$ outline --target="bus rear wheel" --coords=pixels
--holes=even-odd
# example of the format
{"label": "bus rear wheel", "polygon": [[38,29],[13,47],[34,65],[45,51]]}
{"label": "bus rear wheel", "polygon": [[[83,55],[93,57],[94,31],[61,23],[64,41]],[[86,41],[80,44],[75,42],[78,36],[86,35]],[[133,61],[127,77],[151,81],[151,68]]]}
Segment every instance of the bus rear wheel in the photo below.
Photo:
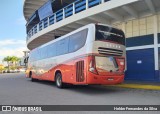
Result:
{"label": "bus rear wheel", "polygon": [[55,83],[56,81],[56,86],[59,88],[63,88],[64,87],[64,83],[62,81],[62,77],[61,73],[57,73],[56,76]]}
{"label": "bus rear wheel", "polygon": [[30,71],[29,75],[29,79],[30,77],[32,82],[38,81],[38,79],[34,79],[32,76],[32,72]]}
{"label": "bus rear wheel", "polygon": [[38,81],[38,79],[35,79],[31,77],[31,81],[34,82]]}

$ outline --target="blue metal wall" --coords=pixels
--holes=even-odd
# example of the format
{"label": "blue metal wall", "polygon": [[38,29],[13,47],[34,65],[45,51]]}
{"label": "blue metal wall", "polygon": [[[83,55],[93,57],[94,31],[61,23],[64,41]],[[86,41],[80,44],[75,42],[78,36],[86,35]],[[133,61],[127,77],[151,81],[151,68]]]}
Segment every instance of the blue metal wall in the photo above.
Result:
{"label": "blue metal wall", "polygon": [[[160,83],[160,46],[158,49],[158,58],[159,70],[156,71],[156,77],[159,81]],[[160,32],[159,34],[159,40],[160,38]],[[159,41],[159,43],[160,43],[160,42]]]}
{"label": "blue metal wall", "polygon": [[140,36],[128,38],[126,40],[126,47],[130,47],[139,46],[150,45],[154,44],[154,35],[152,34],[148,35]]}
{"label": "blue metal wall", "polygon": [[154,49],[143,49],[141,50],[137,50],[127,51],[127,69],[125,79],[128,80],[148,81],[152,81],[156,80],[155,74],[155,70],[154,55]]}

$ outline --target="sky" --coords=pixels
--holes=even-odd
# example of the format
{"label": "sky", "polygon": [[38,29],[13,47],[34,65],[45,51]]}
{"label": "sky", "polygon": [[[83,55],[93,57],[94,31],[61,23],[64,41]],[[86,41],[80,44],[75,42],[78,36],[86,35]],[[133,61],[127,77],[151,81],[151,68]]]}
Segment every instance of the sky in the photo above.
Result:
{"label": "sky", "polygon": [[18,57],[22,57],[23,55],[23,51],[28,50],[26,46],[26,30],[25,26],[26,22],[23,15],[23,6],[24,0],[0,0],[1,1],[0,6],[0,64],[2,63],[2,59],[7,56],[13,56],[13,55]]}

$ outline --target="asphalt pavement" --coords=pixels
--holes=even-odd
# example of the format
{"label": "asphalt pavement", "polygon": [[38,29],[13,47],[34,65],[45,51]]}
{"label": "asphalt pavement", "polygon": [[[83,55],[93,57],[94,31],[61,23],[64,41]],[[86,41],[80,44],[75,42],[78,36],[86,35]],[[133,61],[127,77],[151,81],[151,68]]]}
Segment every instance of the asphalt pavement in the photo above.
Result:
{"label": "asphalt pavement", "polygon": [[51,82],[45,81],[32,82],[29,78],[26,78],[24,73],[14,73],[12,74],[0,74],[0,105],[160,105],[160,91],[156,90],[147,90],[137,89],[121,88],[106,86],[99,86],[101,85],[93,86],[71,86],[67,88],[63,89],[60,89],[55,86],[55,83]]}

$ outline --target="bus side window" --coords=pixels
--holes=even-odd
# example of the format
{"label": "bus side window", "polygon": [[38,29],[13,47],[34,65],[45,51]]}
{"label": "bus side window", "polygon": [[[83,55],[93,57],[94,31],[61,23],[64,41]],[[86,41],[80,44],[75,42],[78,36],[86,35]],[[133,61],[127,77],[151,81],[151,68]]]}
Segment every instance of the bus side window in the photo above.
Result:
{"label": "bus side window", "polygon": [[70,36],[69,45],[69,52],[73,52],[76,51],[84,46],[86,41],[88,30],[89,29],[84,29],[86,30],[83,30]]}
{"label": "bus side window", "polygon": [[57,42],[57,53],[56,51],[57,56],[60,55],[67,54],[68,52],[68,48],[69,38],[66,38]]}
{"label": "bus side window", "polygon": [[37,60],[36,59],[36,51],[34,50],[32,57],[33,57],[33,61]]}
{"label": "bus side window", "polygon": [[56,56],[56,43],[53,43],[49,45],[47,49],[48,57],[52,57]]}
{"label": "bus side window", "polygon": [[30,51],[29,57],[29,61],[33,61],[32,51],[31,53]]}
{"label": "bus side window", "polygon": [[47,58],[46,47],[44,47],[40,49],[40,54],[41,58],[39,59],[43,59]]}
{"label": "bus side window", "polygon": [[35,56],[35,60],[39,60],[42,59],[41,54],[41,49],[37,49],[39,50],[36,50]]}

